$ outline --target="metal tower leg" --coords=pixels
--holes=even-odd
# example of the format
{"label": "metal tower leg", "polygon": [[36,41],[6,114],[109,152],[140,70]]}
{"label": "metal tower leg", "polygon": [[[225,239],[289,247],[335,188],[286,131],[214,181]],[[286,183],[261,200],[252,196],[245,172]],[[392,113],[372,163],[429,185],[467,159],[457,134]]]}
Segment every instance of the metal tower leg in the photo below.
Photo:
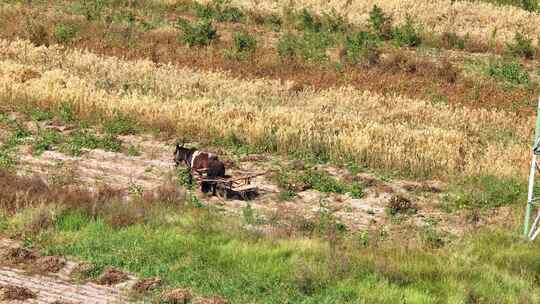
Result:
{"label": "metal tower leg", "polygon": [[[540,142],[539,138],[540,132],[540,97],[538,103],[537,113],[537,117],[533,141],[533,144],[531,166],[528,182],[528,194],[527,203],[524,222],[524,237],[530,240],[534,240],[540,233],[540,228],[539,230],[538,224],[540,220],[540,208],[538,208],[538,202],[540,198],[535,197],[534,188],[535,190],[535,181],[536,173],[540,171],[540,168],[537,161],[537,156],[540,155]],[[532,225],[530,225],[530,221],[532,214],[536,208],[537,214],[534,221]]]}

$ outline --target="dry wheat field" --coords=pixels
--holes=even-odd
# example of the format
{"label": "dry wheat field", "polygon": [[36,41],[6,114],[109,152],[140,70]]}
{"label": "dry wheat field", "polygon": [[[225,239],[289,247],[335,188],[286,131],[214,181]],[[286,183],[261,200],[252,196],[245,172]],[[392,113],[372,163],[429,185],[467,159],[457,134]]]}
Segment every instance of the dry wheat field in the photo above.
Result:
{"label": "dry wheat field", "polygon": [[[538,244],[524,241],[521,234],[537,98],[540,93],[540,5],[536,0],[434,1],[397,1],[141,0],[43,0],[28,1],[0,0],[0,242],[6,248],[0,248],[0,302],[14,303],[290,303],[539,303]],[[177,143],[217,155],[232,178],[260,172],[252,181],[260,192],[249,200],[202,193],[184,165],[174,166],[173,153]]]}

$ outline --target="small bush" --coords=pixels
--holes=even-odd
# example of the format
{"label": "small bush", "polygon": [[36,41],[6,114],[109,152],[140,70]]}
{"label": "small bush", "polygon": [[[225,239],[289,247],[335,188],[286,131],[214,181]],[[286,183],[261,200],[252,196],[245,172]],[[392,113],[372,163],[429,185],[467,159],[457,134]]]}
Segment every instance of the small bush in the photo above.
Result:
{"label": "small bush", "polygon": [[347,63],[353,64],[357,64],[363,62],[369,65],[374,65],[380,62],[380,56],[381,52],[379,48],[375,38],[372,34],[365,32],[361,32],[346,36],[343,58]]}
{"label": "small bush", "polygon": [[380,39],[384,40],[388,40],[392,38],[392,17],[385,14],[381,8],[376,5],[374,5],[372,9],[369,13],[369,17],[368,22],[370,30]]}
{"label": "small bush", "polygon": [[520,57],[528,59],[533,59],[535,54],[534,46],[533,48],[532,43],[532,39],[530,39],[520,33],[516,33],[514,37],[514,43],[507,43],[507,47],[510,54],[516,57]]}
{"label": "small bush", "polygon": [[54,30],[54,36],[57,42],[60,43],[68,43],[75,39],[76,38],[78,34],[78,30],[75,26],[66,24],[57,24]]}
{"label": "small bush", "polygon": [[215,40],[219,38],[217,31],[213,26],[211,20],[204,20],[191,24],[187,20],[180,18],[177,23],[177,27],[183,32],[182,41],[190,47],[197,46],[206,46],[210,44]]}
{"label": "small bush", "polygon": [[516,62],[504,63],[495,62],[491,62],[488,66],[486,72],[488,76],[493,78],[504,83],[512,85],[530,85],[530,78],[528,73],[523,67],[520,63]]}
{"label": "small bush", "polygon": [[422,41],[417,29],[415,27],[412,18],[407,15],[405,23],[401,27],[397,27],[393,30],[392,37],[393,41],[399,46],[405,46],[414,47],[420,45],[421,41]]}

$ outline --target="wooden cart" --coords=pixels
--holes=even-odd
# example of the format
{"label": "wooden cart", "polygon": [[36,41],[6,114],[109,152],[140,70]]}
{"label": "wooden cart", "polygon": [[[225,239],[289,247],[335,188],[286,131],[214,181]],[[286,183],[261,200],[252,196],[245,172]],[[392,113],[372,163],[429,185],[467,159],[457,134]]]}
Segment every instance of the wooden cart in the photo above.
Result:
{"label": "wooden cart", "polygon": [[225,199],[236,196],[242,199],[247,200],[254,198],[258,193],[258,187],[251,182],[256,177],[265,175],[267,173],[260,173],[244,175],[239,177],[226,176],[222,178],[208,178],[206,175],[206,168],[201,170],[192,170],[192,175],[200,186],[202,191],[204,191],[204,186],[207,185],[216,187],[216,193]]}

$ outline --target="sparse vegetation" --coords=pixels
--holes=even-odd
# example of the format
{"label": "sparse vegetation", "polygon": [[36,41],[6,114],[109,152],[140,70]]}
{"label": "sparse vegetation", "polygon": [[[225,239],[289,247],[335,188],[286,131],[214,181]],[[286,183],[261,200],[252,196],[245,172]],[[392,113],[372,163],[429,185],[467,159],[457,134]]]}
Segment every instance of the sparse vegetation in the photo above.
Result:
{"label": "sparse vegetation", "polygon": [[188,20],[182,19],[178,19],[177,26],[183,33],[182,38],[181,36],[182,41],[190,47],[197,46],[206,46],[210,44],[218,38],[217,30],[213,26],[211,20],[202,20],[191,24]]}

